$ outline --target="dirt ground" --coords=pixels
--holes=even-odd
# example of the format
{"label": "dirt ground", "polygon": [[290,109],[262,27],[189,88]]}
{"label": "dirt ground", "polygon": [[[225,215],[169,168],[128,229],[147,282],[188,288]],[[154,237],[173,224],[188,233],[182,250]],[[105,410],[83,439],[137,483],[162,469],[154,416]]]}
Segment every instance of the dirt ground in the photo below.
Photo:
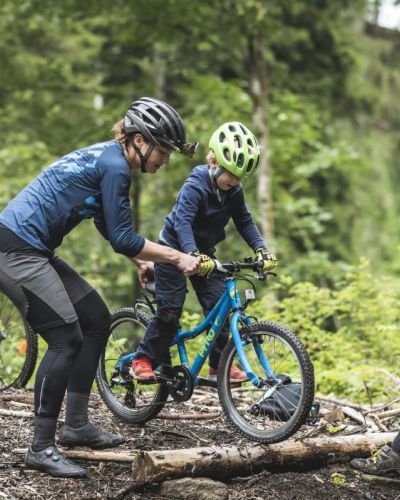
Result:
{"label": "dirt ground", "polygon": [[[82,480],[58,479],[24,468],[23,457],[15,454],[13,450],[18,447],[27,447],[32,439],[32,419],[0,415],[0,498],[75,499],[109,498],[156,499],[163,498],[156,495],[156,486],[145,489],[133,488],[131,463],[123,463],[76,461],[89,470],[89,477]],[[361,475],[352,470],[347,464],[330,464],[317,469],[305,470],[300,468],[289,470],[262,471],[252,476],[239,477],[225,481],[229,490],[229,498],[246,500],[277,499],[287,500],[298,499],[400,499],[400,488],[396,485],[389,485],[368,481]],[[99,395],[95,393],[91,397],[91,419],[105,428],[123,434],[128,441],[118,449],[159,450],[211,445],[246,444],[246,440],[240,437],[227,427],[223,417],[208,421],[168,420],[159,419],[151,421],[144,427],[137,427],[120,422],[110,412],[101,400]],[[185,412],[215,411],[219,408],[213,389],[207,389],[211,398],[215,399],[215,407],[201,405],[196,403],[196,397],[187,403],[181,403],[173,410],[180,413]],[[26,402],[0,401],[0,408],[21,411],[31,411],[32,405]],[[304,427],[301,433],[309,433],[312,427]],[[335,484],[335,478],[339,478],[342,484]],[[200,397],[204,397],[204,388]]]}

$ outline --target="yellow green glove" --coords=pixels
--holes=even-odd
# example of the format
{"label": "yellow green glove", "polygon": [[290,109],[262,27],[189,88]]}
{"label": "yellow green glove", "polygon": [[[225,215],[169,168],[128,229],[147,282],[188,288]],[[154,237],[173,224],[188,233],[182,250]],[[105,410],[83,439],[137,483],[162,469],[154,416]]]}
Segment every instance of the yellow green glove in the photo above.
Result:
{"label": "yellow green glove", "polygon": [[276,267],[277,263],[277,259],[276,258],[268,249],[264,248],[260,248],[255,251],[256,255],[256,258],[259,263],[263,263],[263,268],[266,272],[267,271],[271,270]]}
{"label": "yellow green glove", "polygon": [[198,258],[200,262],[200,266],[198,274],[201,277],[207,277],[214,271],[215,267],[215,262],[208,255],[200,253],[199,251],[189,253],[193,256]]}

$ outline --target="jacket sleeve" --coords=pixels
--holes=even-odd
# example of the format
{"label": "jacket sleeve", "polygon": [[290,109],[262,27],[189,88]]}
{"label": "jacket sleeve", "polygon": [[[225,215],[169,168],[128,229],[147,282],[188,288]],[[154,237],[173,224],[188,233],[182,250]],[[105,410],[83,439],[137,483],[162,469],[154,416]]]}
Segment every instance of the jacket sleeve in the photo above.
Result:
{"label": "jacket sleeve", "polygon": [[104,213],[102,213],[95,216],[93,221],[96,228],[99,232],[104,238],[104,239],[108,241],[109,239],[106,226],[104,215]]}
{"label": "jacket sleeve", "polygon": [[125,164],[121,161],[114,161],[102,166],[100,169],[101,180],[100,178],[104,219],[104,226],[102,222],[99,222],[103,229],[99,231],[103,234],[107,234],[109,241],[115,252],[120,253],[129,257],[134,257],[141,251],[145,243],[145,239],[136,233],[133,228],[129,194],[131,179],[129,170]]}
{"label": "jacket sleeve", "polygon": [[197,245],[194,238],[193,229],[193,224],[202,202],[203,197],[201,189],[200,189],[189,183],[185,183],[181,190],[177,200],[174,227],[179,243],[180,247],[184,253],[189,253],[197,250]]}
{"label": "jacket sleeve", "polygon": [[254,251],[259,248],[266,246],[259,231],[248,209],[244,199],[243,189],[240,190],[235,197],[235,203],[232,218],[236,228],[239,233],[246,242]]}

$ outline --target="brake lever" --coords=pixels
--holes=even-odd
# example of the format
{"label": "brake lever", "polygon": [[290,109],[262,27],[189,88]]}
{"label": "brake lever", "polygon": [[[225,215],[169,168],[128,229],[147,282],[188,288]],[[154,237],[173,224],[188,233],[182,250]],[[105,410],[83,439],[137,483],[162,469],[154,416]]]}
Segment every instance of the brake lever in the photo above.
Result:
{"label": "brake lever", "polygon": [[228,272],[217,259],[213,259],[215,264],[215,270],[219,272],[224,274],[228,273]]}
{"label": "brake lever", "polygon": [[261,281],[266,281],[267,277],[267,275],[262,271],[264,270],[258,270],[257,273],[256,278]]}

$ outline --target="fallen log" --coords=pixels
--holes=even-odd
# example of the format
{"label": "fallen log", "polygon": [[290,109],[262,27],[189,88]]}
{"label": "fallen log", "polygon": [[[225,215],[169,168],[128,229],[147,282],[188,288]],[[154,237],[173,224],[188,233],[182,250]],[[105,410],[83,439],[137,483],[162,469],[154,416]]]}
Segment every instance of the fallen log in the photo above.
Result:
{"label": "fallen log", "polygon": [[27,418],[32,418],[35,416],[34,415],[33,411],[29,412],[25,411],[18,411],[14,410],[2,409],[0,407],[0,416],[9,416]]}
{"label": "fallen log", "polygon": [[34,395],[31,393],[22,393],[17,392],[13,393],[7,393],[1,394],[0,392],[0,400],[3,401],[18,401],[23,402],[29,404],[33,404],[34,402]]}
{"label": "fallen log", "polygon": [[311,438],[300,441],[291,440],[271,445],[251,445],[240,447],[233,446],[219,447],[213,446],[174,450],[152,451],[137,451],[133,463],[133,474],[135,482],[140,483],[159,482],[167,478],[173,478],[187,476],[198,476],[215,478],[233,476],[238,473],[254,473],[257,469],[298,462],[316,462],[320,465],[327,462],[347,461],[351,457],[368,455],[372,449],[393,440],[397,433],[372,433],[337,437]]}
{"label": "fallen log", "polygon": [[212,413],[205,413],[201,414],[199,413],[183,414],[185,413],[179,414],[172,414],[162,413],[158,414],[155,418],[159,419],[174,420],[210,420],[218,418],[221,416],[221,412],[214,412]]}
{"label": "fallen log", "polygon": [[[134,450],[126,451],[120,451],[116,452],[110,451],[101,451],[78,449],[72,450],[68,449],[64,449],[60,446],[60,451],[69,458],[76,459],[86,460],[101,461],[124,462],[133,462],[135,455],[138,452]],[[12,453],[19,455],[26,455],[27,449],[25,448],[17,448],[12,450]]]}
{"label": "fallen log", "polygon": [[365,474],[361,474],[361,477],[366,480],[373,483],[379,484],[385,486],[394,486],[398,488],[396,489],[400,488],[400,480],[394,478],[378,476],[371,475]]}
{"label": "fallen log", "polygon": [[374,431],[378,431],[380,430],[377,424],[370,418],[363,415],[363,414],[352,408],[347,406],[343,406],[342,409],[343,413],[349,417],[353,420],[362,425],[366,425],[372,429]]}
{"label": "fallen log", "polygon": [[353,408],[357,410],[367,410],[366,406],[364,405],[358,405],[353,403],[346,400],[325,396],[320,395],[316,395],[316,399],[318,400],[327,402],[335,404],[337,406],[347,406]]}
{"label": "fallen log", "polygon": [[386,418],[400,415],[400,408],[396,408],[398,409],[389,410],[382,412],[376,414],[375,416],[379,418]]}

